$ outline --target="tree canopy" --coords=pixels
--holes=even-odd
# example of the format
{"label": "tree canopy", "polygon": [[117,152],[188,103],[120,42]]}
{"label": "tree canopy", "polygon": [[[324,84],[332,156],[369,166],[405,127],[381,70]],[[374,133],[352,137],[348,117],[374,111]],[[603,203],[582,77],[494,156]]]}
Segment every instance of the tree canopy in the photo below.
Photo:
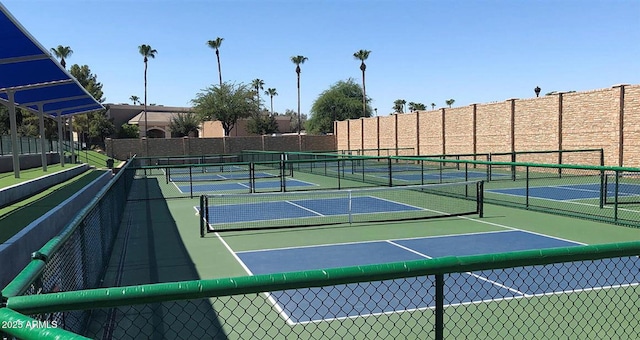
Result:
{"label": "tree canopy", "polygon": [[247,118],[258,111],[258,106],[253,97],[254,93],[252,88],[245,84],[237,84],[224,82],[222,85],[214,85],[200,91],[192,101],[196,113],[201,121],[215,120],[220,121],[224,130],[226,137],[231,130],[240,118]]}
{"label": "tree canopy", "polygon": [[[319,96],[313,104],[311,110],[311,118],[307,121],[306,129],[311,133],[322,133],[333,132],[333,121],[336,120],[356,119],[362,117],[362,108],[363,94],[362,87],[351,78],[345,80],[339,81],[323,92]],[[370,99],[366,97],[366,108],[365,117],[370,117],[373,110],[369,104]]]}
{"label": "tree canopy", "polygon": [[[74,116],[74,130],[82,134],[87,133],[91,140],[89,144],[94,144],[103,145],[105,138],[115,133],[115,127],[112,121],[107,118],[105,109],[81,115]],[[80,84],[99,102],[104,102],[102,87],[102,83],[98,82],[97,75],[92,73],[88,65],[82,65],[75,64],[70,67],[69,73],[77,79]]]}
{"label": "tree canopy", "polygon": [[168,126],[171,131],[171,136],[174,137],[186,137],[184,136],[197,137],[200,121],[196,114],[192,112],[187,112],[185,113],[179,113],[176,115],[172,116]]}
{"label": "tree canopy", "polygon": [[247,130],[248,132],[260,135],[266,134],[270,134],[278,132],[278,125],[274,115],[270,114],[270,112],[265,110],[260,111],[253,114],[247,123]]}

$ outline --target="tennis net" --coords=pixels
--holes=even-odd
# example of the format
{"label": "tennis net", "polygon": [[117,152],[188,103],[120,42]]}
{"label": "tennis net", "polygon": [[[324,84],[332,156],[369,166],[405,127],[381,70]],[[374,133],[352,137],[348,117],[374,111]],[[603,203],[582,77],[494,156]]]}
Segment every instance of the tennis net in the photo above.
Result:
{"label": "tennis net", "polygon": [[338,224],[365,223],[413,220],[477,214],[482,218],[484,181],[450,183],[412,186],[366,188],[346,190],[321,190],[301,192],[264,193],[252,194],[226,194],[204,195],[200,196],[200,207],[195,207],[200,216],[201,237],[210,232],[315,226]]}

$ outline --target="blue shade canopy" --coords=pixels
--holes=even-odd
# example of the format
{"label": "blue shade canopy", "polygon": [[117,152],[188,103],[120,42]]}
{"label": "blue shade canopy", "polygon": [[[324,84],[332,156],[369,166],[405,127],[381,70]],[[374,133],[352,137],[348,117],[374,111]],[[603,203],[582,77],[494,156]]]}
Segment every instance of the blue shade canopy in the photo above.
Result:
{"label": "blue shade canopy", "polygon": [[44,113],[51,116],[62,116],[78,114],[103,109],[102,105],[97,101],[64,69],[50,53],[29,34],[26,30],[8,11],[0,2],[0,102],[9,102],[8,92],[13,91],[15,105],[38,112],[41,104]]}

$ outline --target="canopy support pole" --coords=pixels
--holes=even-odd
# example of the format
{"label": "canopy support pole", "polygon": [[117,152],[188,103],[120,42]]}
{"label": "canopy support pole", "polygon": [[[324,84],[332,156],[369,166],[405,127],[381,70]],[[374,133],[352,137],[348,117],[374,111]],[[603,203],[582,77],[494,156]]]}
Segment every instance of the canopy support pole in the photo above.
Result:
{"label": "canopy support pole", "polygon": [[69,128],[69,137],[71,154],[70,158],[70,162],[71,164],[75,164],[75,158],[74,141],[73,132],[74,134],[73,123],[73,116],[69,116],[68,120]]}
{"label": "canopy support pole", "polygon": [[45,148],[45,136],[44,117],[43,104],[39,104],[38,106],[39,116],[39,130],[40,136],[41,156],[42,168],[43,172],[47,172],[47,160]]}
{"label": "canopy support pole", "polygon": [[60,113],[59,111],[57,115],[58,127],[58,150],[60,158],[60,162],[62,168],[65,164],[64,161],[64,156],[63,141],[62,122],[62,118]]}
{"label": "canopy support pole", "polygon": [[8,90],[7,93],[9,105],[8,106],[10,122],[12,149],[13,169],[15,178],[20,178],[20,156],[18,148],[17,139],[17,124],[15,103],[14,96],[15,92],[12,90]]}

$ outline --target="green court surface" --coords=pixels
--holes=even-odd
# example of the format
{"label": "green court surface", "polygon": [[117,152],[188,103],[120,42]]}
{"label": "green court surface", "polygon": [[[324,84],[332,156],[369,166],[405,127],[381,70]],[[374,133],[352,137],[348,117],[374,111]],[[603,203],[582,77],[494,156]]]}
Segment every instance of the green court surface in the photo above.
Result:
{"label": "green court surface", "polygon": [[[210,233],[200,238],[199,227],[200,218],[194,209],[199,203],[198,198],[160,199],[164,192],[175,196],[175,186],[155,177],[135,179],[104,282],[103,287],[125,286],[151,283],[246,276],[249,268],[238,258],[254,251],[301,249],[305,247],[350,244],[366,244],[371,242],[457,235],[487,235],[498,232],[524,231],[531,235],[578,244],[599,244],[640,240],[640,230],[583,219],[560,216],[489,204],[484,205],[484,218],[476,215],[425,220],[396,222],[342,224],[299,228],[252,230]],[[397,337],[403,334],[384,333],[385,323],[402,324],[414,331],[405,338],[426,338],[434,336],[430,329],[419,331],[421,324],[432,325],[435,317],[429,309],[379,315],[374,318],[329,319],[319,322],[290,324],[280,317],[268,298],[254,294],[126,307],[118,307],[112,331],[116,337],[139,332],[147,337],[176,335],[191,337],[210,336],[214,338],[243,339],[254,337],[287,338],[281,334],[269,336],[269,331],[259,326],[268,324],[279,330],[288,329],[295,334],[307,334],[311,338],[333,338],[340,335],[331,329],[351,326],[360,329],[379,329],[378,337]],[[542,337],[585,339],[580,332],[565,336],[566,328],[579,329],[592,320],[596,323],[618,318],[628,319],[614,304],[627,304],[638,294],[634,285],[610,289],[597,289],[564,293],[545,294],[525,299],[501,299],[449,306],[446,310],[447,336],[483,338],[538,338]],[[94,311],[87,335],[93,337],[103,334],[112,314],[104,310]],[[611,338],[616,332],[606,327],[592,327],[589,336],[596,338]],[[304,180],[321,186],[331,179],[304,174]],[[539,308],[546,308],[537,311],[531,322],[522,317]],[[587,303],[593,300],[614,302],[605,306]],[[640,329],[637,318],[625,322],[636,325],[633,329]],[[454,244],[454,253],[464,253],[466,244],[457,249]],[[485,324],[499,323],[502,328],[493,329]],[[532,323],[544,327],[545,331],[532,329]],[[368,338],[366,334],[359,333],[353,338]],[[298,259],[282,260],[285,265]],[[349,331],[340,336],[350,338]],[[471,318],[474,322],[458,322]],[[512,321],[514,313],[521,316]],[[556,279],[571,281],[570,277]],[[590,317],[597,310],[598,316]]]}

